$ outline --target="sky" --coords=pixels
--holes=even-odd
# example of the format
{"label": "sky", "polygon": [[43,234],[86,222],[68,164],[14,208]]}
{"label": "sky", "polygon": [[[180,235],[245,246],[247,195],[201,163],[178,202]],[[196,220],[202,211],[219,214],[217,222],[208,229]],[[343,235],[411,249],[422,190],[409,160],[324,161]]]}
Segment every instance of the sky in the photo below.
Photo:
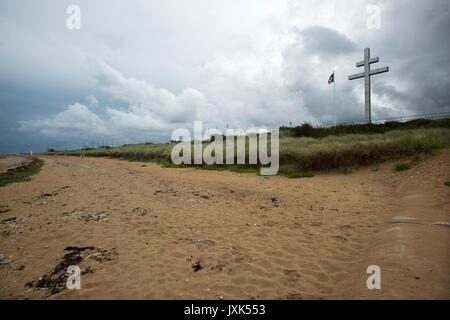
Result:
{"label": "sky", "polygon": [[[370,68],[389,66],[390,72],[372,76],[372,119],[383,119],[411,115],[450,112],[450,16],[448,0],[345,0],[185,0],[116,1],[112,0],[31,1],[0,1],[0,153],[39,152],[49,149],[76,149],[93,141],[97,144],[114,144],[169,141],[173,130],[179,128],[192,129],[194,120],[203,120],[203,128],[270,129],[310,122],[316,125],[325,125],[337,122],[364,121],[364,79],[348,81],[348,75],[364,71],[354,64],[363,59],[363,49],[370,46],[372,57],[379,56],[381,60]],[[335,70],[336,104],[333,103],[333,85],[328,85],[328,78]],[[70,9],[71,4],[79,9],[79,21],[76,12]]]}

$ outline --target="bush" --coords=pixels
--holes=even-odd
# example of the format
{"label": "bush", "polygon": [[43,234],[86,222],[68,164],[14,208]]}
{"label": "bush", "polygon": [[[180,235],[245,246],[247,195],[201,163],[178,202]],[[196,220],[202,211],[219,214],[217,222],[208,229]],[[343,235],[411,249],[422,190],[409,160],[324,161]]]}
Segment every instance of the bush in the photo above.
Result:
{"label": "bush", "polygon": [[395,171],[402,171],[407,170],[411,168],[411,165],[408,163],[398,163],[395,167]]}

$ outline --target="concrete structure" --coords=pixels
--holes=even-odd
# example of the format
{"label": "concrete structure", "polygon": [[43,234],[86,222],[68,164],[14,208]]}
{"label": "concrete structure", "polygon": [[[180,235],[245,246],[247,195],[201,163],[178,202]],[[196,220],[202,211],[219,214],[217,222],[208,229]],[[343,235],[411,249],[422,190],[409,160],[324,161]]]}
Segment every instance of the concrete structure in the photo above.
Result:
{"label": "concrete structure", "polygon": [[356,67],[364,66],[364,72],[356,74],[351,75],[347,78],[350,80],[353,80],[361,78],[364,78],[365,82],[365,123],[371,123],[371,89],[370,76],[381,73],[388,72],[390,67],[385,67],[372,70],[370,68],[370,64],[379,62],[379,57],[370,58],[370,48],[364,48],[364,60],[356,63]]}

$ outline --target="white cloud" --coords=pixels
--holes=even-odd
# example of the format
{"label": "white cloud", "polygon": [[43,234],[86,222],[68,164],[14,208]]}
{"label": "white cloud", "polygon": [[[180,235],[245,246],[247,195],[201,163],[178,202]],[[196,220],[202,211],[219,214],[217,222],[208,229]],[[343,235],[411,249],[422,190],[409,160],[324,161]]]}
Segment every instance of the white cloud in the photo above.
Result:
{"label": "white cloud", "polygon": [[164,88],[156,88],[147,81],[139,80],[132,77],[124,77],[119,71],[102,61],[99,61],[97,70],[93,74],[97,81],[100,89],[108,94],[113,98],[125,102],[128,106],[126,112],[148,119],[149,118],[169,123],[181,123],[190,122],[196,119],[201,119],[214,107],[207,103],[206,99],[202,93],[196,89],[190,88],[183,89],[178,95]]}
{"label": "white cloud", "polygon": [[93,107],[97,107],[99,105],[99,101],[98,100],[95,96],[91,94],[86,97],[86,101],[88,102],[89,106]]}
{"label": "white cloud", "polygon": [[88,137],[93,134],[96,135],[106,135],[110,133],[104,121],[99,116],[94,113],[86,106],[79,103],[75,103],[70,105],[63,111],[54,116],[48,117],[49,118],[33,121],[20,121],[19,131],[36,131],[47,136],[64,138],[79,137]]}

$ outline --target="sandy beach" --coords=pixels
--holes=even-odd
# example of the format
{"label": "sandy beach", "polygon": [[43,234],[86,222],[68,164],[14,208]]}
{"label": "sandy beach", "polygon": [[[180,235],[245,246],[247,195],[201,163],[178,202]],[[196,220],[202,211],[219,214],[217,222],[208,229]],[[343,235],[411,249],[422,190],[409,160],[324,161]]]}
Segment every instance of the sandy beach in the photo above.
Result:
{"label": "sandy beach", "polygon": [[[38,156],[46,162],[41,171],[28,182],[15,183],[0,189],[0,299],[450,299],[450,188],[443,183],[450,180],[450,150],[446,149],[422,157],[422,161],[408,171],[393,172],[395,162],[353,169],[353,174],[344,174],[339,171],[317,174],[314,178],[293,179],[277,176],[264,179],[254,174],[239,174],[234,172],[163,168],[153,163],[132,162],[101,158],[84,158],[57,156]],[[80,291],[65,289],[65,268],[74,262],[82,270]],[[378,265],[381,270],[381,290],[367,290],[368,265]]]}

